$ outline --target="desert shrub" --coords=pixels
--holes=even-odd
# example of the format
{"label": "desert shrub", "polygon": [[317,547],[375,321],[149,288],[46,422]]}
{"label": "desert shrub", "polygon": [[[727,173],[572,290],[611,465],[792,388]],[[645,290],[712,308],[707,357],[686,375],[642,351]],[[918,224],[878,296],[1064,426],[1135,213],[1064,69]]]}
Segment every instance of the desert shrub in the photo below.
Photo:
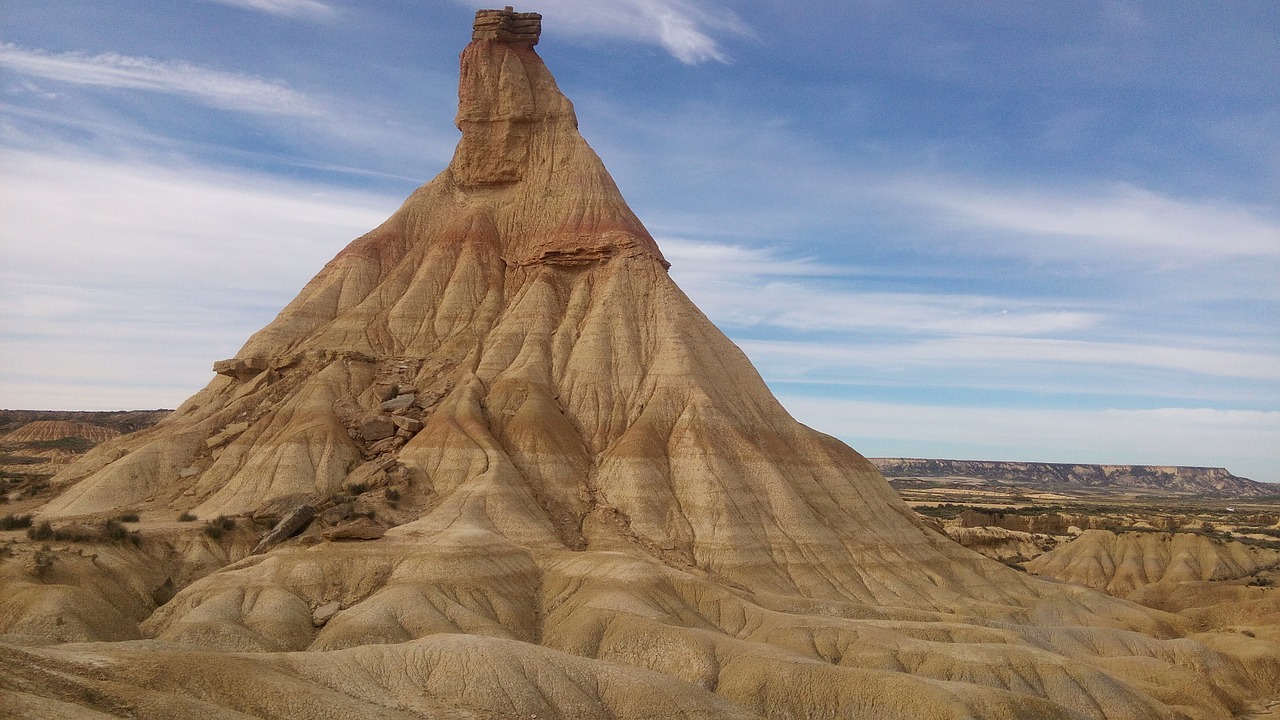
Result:
{"label": "desert shrub", "polygon": [[399,491],[393,488],[386,488],[384,492],[384,496],[388,501],[393,503],[398,501],[400,499],[400,495]]}
{"label": "desert shrub", "polygon": [[136,512],[129,512],[118,515],[116,518],[119,522],[126,522],[135,523],[140,521],[140,515]]}
{"label": "desert shrub", "polygon": [[54,538],[54,532],[50,522],[46,520],[34,525],[30,525],[27,529],[27,537],[32,540],[48,540]]}
{"label": "desert shrub", "polygon": [[183,522],[191,522],[197,520],[197,516],[188,511],[183,511],[177,518],[178,521]]}
{"label": "desert shrub", "polygon": [[1258,576],[1251,579],[1247,584],[1252,587],[1271,587],[1273,583],[1272,579],[1268,577]]}
{"label": "desert shrub", "polygon": [[368,489],[367,485],[363,483],[355,483],[349,486],[348,490],[351,495],[359,495],[367,491]]}
{"label": "desert shrub", "polygon": [[10,514],[0,518],[0,530],[11,530],[29,528],[31,525],[32,517],[30,514],[26,515],[18,515]]}
{"label": "desert shrub", "polygon": [[234,528],[235,524],[234,518],[223,516],[220,516],[207,522],[203,530],[206,535],[214,539],[218,539],[226,532]]}
{"label": "desert shrub", "polygon": [[108,541],[117,542],[123,542],[127,541],[135,543],[139,542],[139,534],[135,531],[131,532],[125,527],[119,519],[110,519],[105,522],[102,531],[103,539]]}
{"label": "desert shrub", "polygon": [[931,506],[919,506],[912,508],[918,513],[925,516],[943,519],[953,519],[960,516],[966,509],[964,506],[947,503]]}

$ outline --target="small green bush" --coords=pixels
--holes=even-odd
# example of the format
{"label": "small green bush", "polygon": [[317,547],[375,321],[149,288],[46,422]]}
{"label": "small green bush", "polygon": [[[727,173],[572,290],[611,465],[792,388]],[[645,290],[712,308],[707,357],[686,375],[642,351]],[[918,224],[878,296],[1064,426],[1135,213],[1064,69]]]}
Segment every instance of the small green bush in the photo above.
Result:
{"label": "small green bush", "polygon": [[120,522],[124,522],[135,523],[140,521],[140,515],[136,512],[129,512],[117,516],[116,519]]}
{"label": "small green bush", "polygon": [[183,511],[177,518],[178,521],[183,522],[191,522],[197,520],[197,516],[188,511]]}

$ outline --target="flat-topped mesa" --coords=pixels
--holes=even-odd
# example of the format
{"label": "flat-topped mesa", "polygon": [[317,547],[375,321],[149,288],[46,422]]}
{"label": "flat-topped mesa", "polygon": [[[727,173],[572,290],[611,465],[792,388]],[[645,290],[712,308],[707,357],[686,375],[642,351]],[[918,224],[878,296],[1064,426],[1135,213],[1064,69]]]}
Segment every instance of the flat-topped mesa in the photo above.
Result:
{"label": "flat-topped mesa", "polygon": [[541,29],[541,15],[537,13],[516,13],[511,5],[501,10],[481,10],[477,11],[473,27],[473,40],[492,40],[500,42],[512,42],[527,43],[532,46],[537,44]]}

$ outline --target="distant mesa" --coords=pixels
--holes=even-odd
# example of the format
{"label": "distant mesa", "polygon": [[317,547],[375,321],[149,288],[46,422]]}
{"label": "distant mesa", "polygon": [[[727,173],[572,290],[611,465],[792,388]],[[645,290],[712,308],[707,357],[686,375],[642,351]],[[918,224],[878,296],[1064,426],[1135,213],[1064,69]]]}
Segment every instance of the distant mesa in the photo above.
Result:
{"label": "distant mesa", "polygon": [[1234,475],[1224,468],[1173,466],[1119,465],[929,459],[918,458],[869,458],[887,478],[969,478],[1009,485],[1023,485],[1030,488],[1066,490],[1108,489],[1113,490],[1156,491],[1176,495],[1198,495],[1228,498],[1260,498],[1280,495],[1280,486],[1259,482]]}

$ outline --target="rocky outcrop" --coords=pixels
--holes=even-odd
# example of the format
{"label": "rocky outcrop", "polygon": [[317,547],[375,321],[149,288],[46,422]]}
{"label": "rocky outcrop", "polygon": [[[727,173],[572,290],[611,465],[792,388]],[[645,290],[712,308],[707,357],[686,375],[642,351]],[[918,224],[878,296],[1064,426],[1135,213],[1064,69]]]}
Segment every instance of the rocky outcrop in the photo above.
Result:
{"label": "rocky outcrop", "polygon": [[1109,465],[898,458],[870,458],[871,462],[888,478],[973,478],[1009,485],[1065,489],[1078,488],[1108,488],[1158,491],[1167,494],[1177,494],[1251,498],[1280,496],[1280,487],[1236,476],[1223,468],[1171,466]]}

